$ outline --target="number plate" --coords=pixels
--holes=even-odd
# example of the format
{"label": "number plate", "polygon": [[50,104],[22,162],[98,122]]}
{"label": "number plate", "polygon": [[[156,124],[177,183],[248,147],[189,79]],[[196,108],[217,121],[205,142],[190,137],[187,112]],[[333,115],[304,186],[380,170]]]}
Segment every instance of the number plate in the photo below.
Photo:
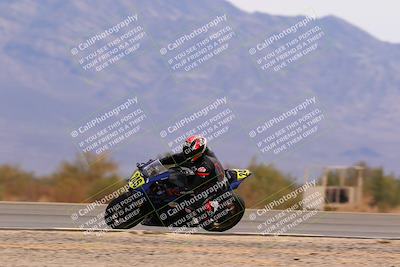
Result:
{"label": "number plate", "polygon": [[250,171],[245,169],[233,169],[233,171],[235,171],[237,176],[237,180],[241,180],[247,178],[249,175],[250,177]]}
{"label": "number plate", "polygon": [[138,169],[131,177],[129,182],[129,186],[133,189],[140,187],[145,184],[145,180],[140,171]]}

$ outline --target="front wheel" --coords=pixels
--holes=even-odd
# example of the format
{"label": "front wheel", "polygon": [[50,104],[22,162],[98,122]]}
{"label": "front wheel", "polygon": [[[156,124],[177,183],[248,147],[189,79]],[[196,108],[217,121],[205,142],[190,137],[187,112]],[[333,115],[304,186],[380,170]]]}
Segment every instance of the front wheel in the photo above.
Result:
{"label": "front wheel", "polygon": [[232,228],[239,223],[243,216],[245,211],[245,203],[239,195],[232,193],[231,198],[230,196],[230,201],[223,203],[223,207],[215,212],[209,213],[209,223],[204,225],[202,229],[213,232],[223,232],[228,230]]}
{"label": "front wheel", "polygon": [[105,210],[104,219],[106,223],[110,228],[115,229],[127,229],[131,228],[135,226],[143,219],[146,208],[149,203],[146,197],[139,191],[129,191],[119,196],[115,199],[110,202]]}

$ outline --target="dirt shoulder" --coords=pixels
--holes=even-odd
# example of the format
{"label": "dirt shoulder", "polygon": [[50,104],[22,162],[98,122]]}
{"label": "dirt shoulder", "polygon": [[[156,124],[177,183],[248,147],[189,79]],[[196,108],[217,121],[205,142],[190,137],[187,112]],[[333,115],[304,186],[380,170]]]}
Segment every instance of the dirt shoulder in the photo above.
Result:
{"label": "dirt shoulder", "polygon": [[250,236],[225,236],[162,234],[109,232],[100,236],[90,235],[85,235],[81,232],[53,231],[23,231],[1,230],[0,235],[0,258],[1,266],[166,266],[310,266],[393,266],[400,267],[400,241],[369,240],[334,238],[282,237]]}

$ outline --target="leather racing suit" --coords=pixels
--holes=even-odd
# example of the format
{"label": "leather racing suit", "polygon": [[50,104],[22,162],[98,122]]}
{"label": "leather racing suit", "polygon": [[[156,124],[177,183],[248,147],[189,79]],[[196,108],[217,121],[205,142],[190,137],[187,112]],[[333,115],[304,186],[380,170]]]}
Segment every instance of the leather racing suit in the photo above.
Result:
{"label": "leather racing suit", "polygon": [[196,192],[204,190],[211,186],[217,182],[222,180],[225,176],[223,166],[213,153],[208,147],[201,156],[195,160],[187,159],[183,153],[179,153],[168,156],[161,159],[160,158],[160,162],[165,165],[175,165],[181,167],[185,167],[191,169],[195,174],[188,176],[186,180],[182,182],[191,190],[193,190]]}

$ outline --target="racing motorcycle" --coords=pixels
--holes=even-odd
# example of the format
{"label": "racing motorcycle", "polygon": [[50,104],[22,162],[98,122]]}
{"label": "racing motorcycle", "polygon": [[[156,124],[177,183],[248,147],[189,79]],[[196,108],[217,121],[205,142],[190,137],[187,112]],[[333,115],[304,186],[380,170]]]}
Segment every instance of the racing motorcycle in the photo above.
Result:
{"label": "racing motorcycle", "polygon": [[224,177],[220,177],[208,188],[201,192],[186,189],[184,181],[188,176],[195,174],[192,169],[184,167],[173,167],[168,169],[158,160],[150,160],[146,163],[137,163],[137,169],[129,179],[127,191],[111,201],[105,210],[104,219],[108,226],[114,229],[129,229],[139,224],[153,226],[162,226],[171,228],[188,229],[199,227],[209,231],[223,232],[235,226],[242,219],[245,209],[245,204],[241,197],[233,192],[245,179],[251,175],[251,171],[244,169],[230,169],[224,170]]}

